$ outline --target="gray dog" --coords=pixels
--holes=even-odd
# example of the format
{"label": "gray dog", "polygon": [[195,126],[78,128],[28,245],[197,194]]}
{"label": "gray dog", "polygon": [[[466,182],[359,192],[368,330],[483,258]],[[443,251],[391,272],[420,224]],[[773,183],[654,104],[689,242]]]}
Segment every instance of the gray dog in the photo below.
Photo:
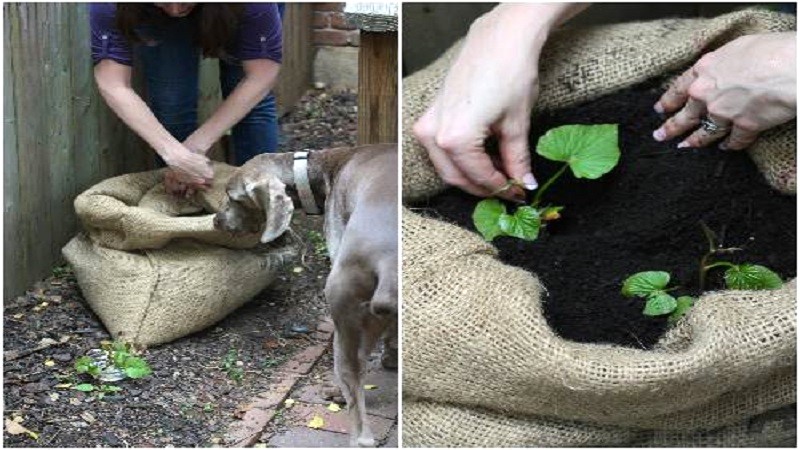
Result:
{"label": "gray dog", "polygon": [[255,157],[238,170],[227,185],[228,205],[215,216],[215,227],[235,233],[262,231],[262,242],[268,242],[277,237],[291,216],[295,204],[300,204],[309,213],[325,213],[324,231],[333,267],[326,281],[325,292],[335,326],[334,343],[334,369],[336,381],[347,403],[351,421],[351,446],[369,447],[376,444],[367,421],[363,383],[366,361],[378,339],[384,337],[384,367],[396,366],[397,283],[398,277],[398,157],[396,144],[382,144],[310,152],[263,154]]}

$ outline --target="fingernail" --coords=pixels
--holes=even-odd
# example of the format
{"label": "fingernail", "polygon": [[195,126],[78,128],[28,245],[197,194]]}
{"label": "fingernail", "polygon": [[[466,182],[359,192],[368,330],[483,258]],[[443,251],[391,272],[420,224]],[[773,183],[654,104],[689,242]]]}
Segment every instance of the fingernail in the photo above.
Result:
{"label": "fingernail", "polygon": [[654,109],[657,113],[662,114],[664,113],[664,109],[660,102],[658,102],[654,105]]}
{"label": "fingernail", "polygon": [[524,185],[527,190],[534,190],[538,188],[538,183],[532,173],[527,173],[522,177],[522,181]]}
{"label": "fingernail", "polygon": [[666,138],[666,134],[664,129],[663,128],[659,128],[653,132],[653,138],[657,141],[661,142],[662,141]]}
{"label": "fingernail", "polygon": [[690,146],[686,141],[683,141],[677,145],[677,148],[682,149],[682,148],[686,148]]}

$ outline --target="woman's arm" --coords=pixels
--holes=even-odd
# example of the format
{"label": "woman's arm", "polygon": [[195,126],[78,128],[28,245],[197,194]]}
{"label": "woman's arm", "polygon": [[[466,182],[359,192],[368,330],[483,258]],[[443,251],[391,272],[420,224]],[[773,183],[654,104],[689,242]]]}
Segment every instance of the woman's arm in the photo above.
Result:
{"label": "woman's arm", "polygon": [[274,87],[280,68],[280,64],[269,59],[252,59],[243,61],[244,75],[243,79],[210,117],[193,133],[185,140],[184,145],[191,150],[205,154],[223,134],[246,116]]}
{"label": "woman's arm", "polygon": [[193,153],[171,135],[158,121],[146,104],[131,87],[131,67],[109,59],[104,59],[95,65],[94,76],[101,94],[109,106],[120,118],[127,125],[151,146],[164,160],[170,167],[176,170],[179,178],[182,182],[201,185],[209,185],[213,178],[213,171],[208,160],[205,156]]}

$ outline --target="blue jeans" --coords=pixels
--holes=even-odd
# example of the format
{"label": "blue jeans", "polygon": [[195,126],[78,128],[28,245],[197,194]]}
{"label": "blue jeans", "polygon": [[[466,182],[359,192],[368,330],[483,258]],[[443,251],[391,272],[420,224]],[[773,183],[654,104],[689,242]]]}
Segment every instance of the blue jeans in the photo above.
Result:
{"label": "blue jeans", "polygon": [[[200,49],[193,45],[188,19],[175,19],[167,30],[143,30],[142,35],[155,39],[154,45],[141,44],[137,46],[136,55],[142,59],[147,89],[147,103],[159,121],[177,140],[182,142],[198,128],[199,67]],[[277,109],[274,95],[270,93],[263,99],[233,128],[232,137],[235,165],[241,165],[258,154],[276,152],[278,145]],[[240,62],[219,61],[221,91],[223,98],[227,98],[244,76],[243,68]],[[164,165],[159,157],[159,164]]]}

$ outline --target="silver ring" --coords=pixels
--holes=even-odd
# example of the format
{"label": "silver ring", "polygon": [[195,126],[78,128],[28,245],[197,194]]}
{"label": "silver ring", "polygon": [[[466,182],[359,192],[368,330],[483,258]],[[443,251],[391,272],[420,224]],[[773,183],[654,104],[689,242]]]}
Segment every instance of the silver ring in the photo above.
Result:
{"label": "silver ring", "polygon": [[726,132],[729,128],[721,126],[713,121],[710,117],[706,116],[705,118],[701,119],[701,128],[709,134],[715,134],[719,132]]}

